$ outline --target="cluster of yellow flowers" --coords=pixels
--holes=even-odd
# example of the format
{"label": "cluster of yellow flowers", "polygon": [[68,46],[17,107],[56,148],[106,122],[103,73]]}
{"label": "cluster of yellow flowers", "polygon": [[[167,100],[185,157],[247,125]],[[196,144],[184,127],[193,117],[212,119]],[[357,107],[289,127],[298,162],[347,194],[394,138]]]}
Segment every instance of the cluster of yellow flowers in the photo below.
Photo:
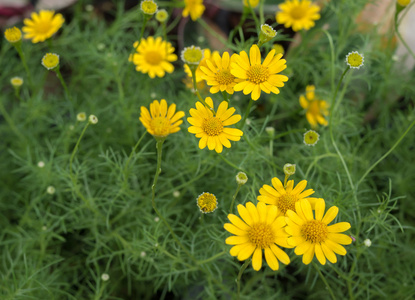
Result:
{"label": "cluster of yellow flowers", "polygon": [[[352,244],[352,238],[342,233],[351,227],[349,222],[341,222],[329,225],[336,217],[339,211],[336,206],[332,206],[325,212],[325,199],[308,197],[315,192],[311,189],[305,190],[308,181],[303,180],[294,187],[294,181],[290,180],[284,185],[276,176],[272,181],[272,186],[266,184],[259,190],[258,205],[249,202],[244,205],[238,204],[237,209],[240,217],[229,213],[228,218],[231,223],[225,223],[224,228],[234,235],[226,238],[226,244],[233,245],[229,253],[241,260],[246,260],[252,256],[252,267],[257,271],[262,267],[263,249],[267,264],[273,270],[279,270],[279,262],[290,264],[290,257],[279,247],[290,248],[295,248],[294,253],[302,256],[303,264],[309,264],[315,255],[323,266],[328,259],[332,264],[338,262],[335,254],[346,255],[346,250],[342,245]],[[293,174],[289,172],[285,174]]]}

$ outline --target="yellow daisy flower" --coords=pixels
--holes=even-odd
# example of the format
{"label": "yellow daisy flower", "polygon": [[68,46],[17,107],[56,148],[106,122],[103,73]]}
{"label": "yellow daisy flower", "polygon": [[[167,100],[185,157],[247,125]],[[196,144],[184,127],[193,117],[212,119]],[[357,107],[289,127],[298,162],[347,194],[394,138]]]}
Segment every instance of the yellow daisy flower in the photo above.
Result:
{"label": "yellow daisy flower", "polygon": [[61,14],[57,14],[52,10],[41,10],[38,15],[35,11],[31,15],[31,19],[26,18],[24,21],[25,27],[24,25],[22,29],[25,34],[24,38],[32,40],[32,43],[42,42],[49,38],[58,31],[61,27],[65,20]]}
{"label": "yellow daisy flower", "polygon": [[314,218],[312,208],[307,198],[296,203],[296,212],[289,210],[285,219],[287,223],[285,230],[291,236],[287,239],[287,243],[295,247],[294,253],[298,255],[303,255],[302,260],[305,265],[309,264],[315,255],[320,263],[323,265],[326,263],[326,258],[332,263],[336,263],[337,259],[335,253],[342,255],[346,255],[346,249],[342,245],[347,245],[352,243],[352,239],[348,236],[340,233],[347,230],[352,226],[347,222],[340,222],[329,226],[328,224],[334,220],[338,213],[338,208],[335,206],[330,207],[325,214],[325,203],[323,199],[318,199],[315,205],[315,216]]}
{"label": "yellow daisy flower", "polygon": [[144,126],[150,134],[157,138],[164,138],[171,134],[179,131],[180,129],[179,125],[183,124],[183,120],[179,120],[185,116],[183,111],[176,112],[176,105],[172,104],[168,107],[165,99],[160,100],[162,101],[154,100],[150,105],[150,111],[145,107],[141,105],[141,113],[139,119]]}
{"label": "yellow daisy flower", "polygon": [[328,110],[329,104],[324,100],[320,100],[315,97],[315,85],[308,85],[306,88],[306,95],[301,95],[299,99],[302,108],[306,109],[306,116],[307,120],[313,128],[316,128],[318,123],[322,125],[327,126],[329,122],[323,116],[328,116],[329,112]]}
{"label": "yellow daisy flower", "polygon": [[129,60],[133,62],[136,66],[136,70],[144,74],[148,74],[150,78],[155,78],[155,76],[164,77],[165,72],[172,73],[175,67],[170,63],[177,60],[177,56],[174,52],[175,48],[171,46],[170,42],[163,41],[161,37],[157,37],[155,40],[151,35],[146,39],[141,39],[141,42],[136,41],[133,45],[136,51],[134,54],[130,55]]}
{"label": "yellow daisy flower", "polygon": [[185,6],[181,16],[186,17],[190,15],[192,20],[195,21],[202,16],[203,13],[205,9],[205,7],[203,4],[203,0],[184,0]]}
{"label": "yellow daisy flower", "polygon": [[[294,180],[289,180],[285,188],[280,180],[276,177],[272,178],[272,182],[273,188],[269,185],[264,185],[260,188],[259,192],[260,194],[257,198],[257,200],[265,203],[277,206],[281,215],[285,215],[288,210],[292,210],[295,211],[295,206],[297,202],[309,196],[314,193],[313,189],[303,190],[306,188],[307,182],[306,180],[303,180],[298,183],[294,189]],[[307,198],[314,203],[316,198]]]}
{"label": "yellow daisy flower", "polygon": [[286,28],[291,27],[294,31],[298,31],[302,29],[308,30],[314,26],[316,20],[320,19],[320,7],[314,4],[309,0],[286,0],[284,3],[279,5],[280,11],[276,13],[276,19],[278,23],[283,24]]}
{"label": "yellow daisy flower", "polygon": [[[188,129],[189,132],[195,134],[197,138],[200,138],[199,144],[199,148],[204,149],[207,145],[210,150],[214,150],[218,153],[222,153],[223,146],[230,148],[231,144],[228,140],[239,141],[243,133],[240,129],[225,127],[236,123],[241,120],[241,115],[233,115],[235,111],[233,107],[228,109],[228,101],[222,101],[215,114],[207,107],[200,102],[196,102],[196,109],[190,109],[190,113],[191,117],[187,118],[188,122],[192,125]],[[214,108],[212,98],[208,97],[204,101],[212,108]]]}
{"label": "yellow daisy flower", "polygon": [[[219,53],[218,51],[213,51],[213,54],[210,49],[206,48],[207,49],[203,49],[203,58],[199,64],[196,70],[196,82],[198,83],[205,80],[202,77],[203,71],[202,73],[201,68],[202,66],[207,67],[207,65],[206,61],[211,58],[214,53],[220,54]],[[184,64],[184,70],[188,77],[192,78],[192,73],[188,65],[186,64]]]}
{"label": "yellow daisy flower", "polygon": [[215,195],[207,192],[205,192],[198,196],[197,201],[197,205],[202,213],[210,213],[216,210],[218,203],[217,199]]}
{"label": "yellow daisy flower", "polygon": [[7,41],[10,43],[14,44],[20,41],[21,41],[22,35],[22,33],[20,29],[16,27],[14,27],[6,29],[4,35]]}
{"label": "yellow daisy flower", "polygon": [[236,80],[235,76],[231,74],[230,69],[230,63],[233,62],[236,54],[233,54],[231,58],[228,52],[223,53],[222,57],[216,52],[212,54],[212,58],[206,60],[206,67],[201,65],[202,78],[206,80],[208,85],[212,86],[209,93],[214,93],[226,91],[229,94],[233,94],[234,92],[233,86],[234,87],[238,81]]}
{"label": "yellow daisy flower", "polygon": [[227,238],[225,242],[229,245],[234,245],[230,250],[230,254],[237,257],[240,261],[245,260],[252,256],[252,266],[254,270],[259,271],[262,266],[262,251],[264,249],[265,259],[269,267],[275,271],[279,269],[279,261],[287,265],[290,261],[289,256],[276,245],[288,248],[293,248],[287,242],[288,235],[283,228],[286,224],[285,218],[279,214],[278,208],[273,205],[266,205],[260,201],[256,207],[251,201],[244,206],[240,204],[236,207],[242,219],[233,214],[228,214],[228,218],[231,223],[223,224],[226,230],[234,235]]}
{"label": "yellow daisy flower", "polygon": [[258,46],[255,44],[250,47],[249,58],[245,51],[240,52],[240,54],[235,56],[234,62],[231,63],[231,72],[235,77],[244,80],[234,86],[234,91],[242,91],[246,95],[250,93],[252,100],[257,100],[261,96],[261,90],[269,94],[271,92],[277,94],[280,92],[278,87],[284,87],[284,82],[288,81],[288,77],[284,75],[276,75],[286,68],[286,59],[281,59],[282,54],[275,55],[275,50],[271,50],[261,65],[261,54]]}

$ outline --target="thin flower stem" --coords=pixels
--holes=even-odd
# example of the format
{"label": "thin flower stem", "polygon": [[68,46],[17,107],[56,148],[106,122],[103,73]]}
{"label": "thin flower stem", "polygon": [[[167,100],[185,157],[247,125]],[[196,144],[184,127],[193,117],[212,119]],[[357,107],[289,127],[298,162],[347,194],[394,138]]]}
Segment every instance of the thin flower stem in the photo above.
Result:
{"label": "thin flower stem", "polygon": [[158,180],[158,178],[161,172],[162,147],[164,142],[164,139],[159,139],[161,140],[157,140],[156,146],[157,150],[157,165],[155,174],[152,186],[152,204],[153,208],[158,216],[163,222],[170,232],[173,238],[189,257],[193,262],[197,264],[196,260],[193,256],[188,250],[180,241],[175,234],[171,227],[167,221],[156,207],[155,196],[156,185]]}
{"label": "thin flower stem", "polygon": [[326,286],[329,292],[332,299],[336,300],[336,298],[334,294],[333,293],[333,292],[324,276],[321,272],[318,266],[313,262],[312,263],[313,265],[317,271],[320,277]]}
{"label": "thin flower stem", "polygon": [[260,24],[255,12],[251,5],[250,1],[248,0],[247,2],[251,13],[254,21],[256,25],[257,31],[257,33],[259,29],[260,31],[260,25],[262,24]]}
{"label": "thin flower stem", "polygon": [[124,168],[124,172],[125,172],[129,165],[130,161],[135,153],[137,148],[145,136],[147,132],[148,131],[145,131],[140,138],[136,144],[131,152]]}
{"label": "thin flower stem", "polygon": [[90,123],[88,122],[87,122],[81,133],[80,137],[79,137],[77,142],[72,152],[72,153],[69,164],[70,166],[70,175],[72,179],[73,171],[73,162],[75,155],[77,151],[82,138],[88,127]]}
{"label": "thin flower stem", "polygon": [[33,83],[30,71],[29,70],[24,54],[22,50],[21,45],[15,47],[18,53],[23,65],[28,77],[28,81],[29,85],[32,89],[33,86]]}
{"label": "thin flower stem", "polygon": [[240,298],[240,283],[242,276],[242,275],[244,271],[248,266],[250,262],[250,261],[248,258],[241,267],[237,277],[236,284],[237,282],[237,299],[239,300]]}
{"label": "thin flower stem", "polygon": [[26,143],[27,141],[26,137],[20,132],[14,123],[13,120],[7,112],[3,104],[3,99],[0,99],[0,112],[3,116],[6,121],[12,130],[16,135],[22,142]]}
{"label": "thin flower stem", "polygon": [[236,32],[241,28],[245,21],[248,13],[248,9],[244,6],[242,16],[239,23],[238,24],[234,29],[230,32],[228,40],[228,44],[231,44]]}
{"label": "thin flower stem", "polygon": [[198,265],[201,265],[217,259],[221,257],[227,253],[227,251],[223,251],[209,258],[204,260],[198,261]]}
{"label": "thin flower stem", "polygon": [[73,103],[73,100],[70,94],[66,84],[63,78],[59,69],[59,67],[55,69],[55,71],[62,85],[69,100]]}
{"label": "thin flower stem", "polygon": [[253,104],[253,100],[251,98],[250,101],[248,105],[243,119],[241,123],[240,128],[242,130],[244,126],[248,115],[249,115],[250,111],[251,108]]}
{"label": "thin flower stem", "polygon": [[232,201],[230,207],[230,212],[232,215],[233,211],[233,208],[235,200],[240,189],[242,185],[243,184],[238,184],[237,190],[236,191],[234,195],[233,196]]}
{"label": "thin flower stem", "polygon": [[223,156],[222,154],[218,153],[219,157],[226,163],[230,166],[236,169],[236,170],[244,172],[248,174],[249,176],[249,174],[234,164],[228,160],[224,157]]}
{"label": "thin flower stem", "polygon": [[364,174],[359,180],[356,184],[356,190],[359,185],[370,172],[383,160],[394,150],[408,133],[415,124],[415,119],[409,126],[406,130],[395,143],[389,150],[371,166],[370,166]]}
{"label": "thin flower stem", "polygon": [[193,87],[199,100],[207,107],[209,108],[209,110],[214,114],[212,115],[216,115],[215,111],[214,111],[213,107],[212,107],[208,104],[206,102],[201,96],[197,88],[196,77],[196,68],[190,67],[189,65],[190,71],[191,69],[192,75]]}
{"label": "thin flower stem", "polygon": [[203,27],[213,36],[219,40],[225,47],[227,45],[227,41],[220,35],[216,32],[201,18],[200,18],[196,21]]}

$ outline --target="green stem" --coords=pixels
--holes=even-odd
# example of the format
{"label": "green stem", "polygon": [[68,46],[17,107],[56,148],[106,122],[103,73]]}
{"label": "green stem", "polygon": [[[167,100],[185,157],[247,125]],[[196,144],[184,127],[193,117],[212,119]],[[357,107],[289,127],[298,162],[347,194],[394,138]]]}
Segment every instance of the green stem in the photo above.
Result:
{"label": "green stem", "polygon": [[255,12],[251,5],[249,0],[247,2],[251,13],[253,18],[256,25],[257,32],[257,34],[260,29],[261,24],[260,24]]}
{"label": "green stem", "polygon": [[190,66],[188,65],[192,73],[192,77],[193,85],[195,92],[199,100],[207,107],[208,107],[213,114],[213,115],[217,115],[216,114],[213,107],[212,107],[208,104],[206,102],[201,96],[197,88],[196,75],[196,71],[197,67]]}
{"label": "green stem", "polygon": [[87,122],[73,150],[72,153],[69,164],[70,166],[70,174],[71,178],[73,174],[73,162],[75,155],[77,151],[82,138],[88,127],[90,123],[88,122]]}
{"label": "green stem", "polygon": [[146,131],[145,131],[140,138],[134,147],[128,159],[124,168],[124,172],[126,171],[129,165],[130,161],[135,153],[137,148],[146,134],[148,132]]}
{"label": "green stem", "polygon": [[70,94],[66,84],[63,78],[59,69],[59,67],[55,69],[55,71],[65,91],[66,95],[71,102],[73,103],[73,100]]}
{"label": "green stem", "polygon": [[370,172],[383,160],[395,149],[407,134],[415,124],[415,119],[409,126],[406,130],[395,143],[389,150],[370,167],[367,170],[364,174],[359,180],[356,185],[356,190],[359,185]]}
{"label": "green stem", "polygon": [[23,65],[28,77],[29,86],[32,88],[33,87],[33,83],[30,71],[29,70],[24,54],[22,50],[21,45],[16,45],[15,47],[19,55]]}
{"label": "green stem", "polygon": [[239,183],[236,191],[234,195],[233,196],[232,201],[230,207],[230,212],[232,215],[233,211],[233,208],[235,200],[240,189],[242,185],[240,184]]}
{"label": "green stem", "polygon": [[248,13],[249,12],[247,8],[244,5],[242,16],[239,23],[238,24],[234,29],[230,32],[228,40],[228,44],[231,44],[234,36],[237,31],[241,28],[245,21]]}
{"label": "green stem", "polygon": [[227,45],[227,41],[219,34],[210,28],[210,27],[202,18],[198,18],[200,19],[197,19],[197,22],[205,28],[210,34],[216,38],[225,46]]}
{"label": "green stem", "polygon": [[227,253],[227,251],[223,251],[207,259],[200,261],[198,261],[198,265],[201,265],[217,259],[221,257]]}
{"label": "green stem", "polygon": [[242,130],[246,121],[248,114],[249,116],[250,110],[253,104],[253,100],[251,98],[250,101],[248,105],[243,119],[241,123],[240,128]]}
{"label": "green stem", "polygon": [[332,299],[336,300],[336,298],[333,293],[333,292],[324,276],[321,272],[317,265],[314,262],[312,263],[315,268],[317,271],[320,277],[326,286],[332,298]]}
{"label": "green stem", "polygon": [[167,221],[156,207],[155,196],[156,185],[158,180],[158,178],[161,172],[162,147],[165,139],[159,139],[161,140],[157,140],[156,146],[157,150],[157,164],[156,171],[153,182],[152,187],[152,204],[153,208],[158,216],[163,222],[170,232],[173,238],[177,243],[184,251],[190,258],[193,262],[197,264],[196,260],[183,244],[182,244],[173,231],[171,227]]}
{"label": "green stem", "polygon": [[241,282],[242,275],[244,271],[248,266],[250,262],[250,261],[248,258],[241,267],[241,268],[238,274],[236,282],[237,284],[237,299],[239,300],[240,298],[240,280]]}
{"label": "green stem", "polygon": [[234,168],[239,171],[245,172],[246,174],[246,172],[231,162],[224,157],[223,156],[222,154],[218,153],[219,157],[226,163],[230,166]]}
{"label": "green stem", "polygon": [[0,112],[3,116],[6,121],[12,130],[19,138],[22,142],[26,143],[27,141],[25,136],[18,130],[13,121],[13,120],[7,112],[3,104],[3,99],[0,99]]}

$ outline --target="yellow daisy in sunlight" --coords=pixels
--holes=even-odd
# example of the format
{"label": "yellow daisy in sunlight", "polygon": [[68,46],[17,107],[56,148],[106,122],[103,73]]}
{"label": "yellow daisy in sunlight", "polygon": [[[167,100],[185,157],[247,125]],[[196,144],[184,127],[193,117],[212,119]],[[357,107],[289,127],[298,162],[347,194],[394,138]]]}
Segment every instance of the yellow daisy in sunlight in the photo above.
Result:
{"label": "yellow daisy in sunlight", "polygon": [[284,87],[284,82],[288,81],[288,76],[276,74],[286,69],[286,59],[281,59],[282,54],[275,55],[275,50],[271,50],[261,65],[261,54],[258,46],[255,44],[250,47],[249,58],[245,50],[235,55],[234,62],[231,63],[231,73],[237,78],[243,80],[234,86],[234,91],[242,91],[246,95],[250,93],[252,100],[258,100],[261,94],[261,91],[278,94],[280,92],[278,87]]}
{"label": "yellow daisy in sunlight", "polygon": [[306,95],[301,95],[299,99],[301,105],[306,111],[306,116],[307,120],[312,127],[316,128],[318,123],[322,125],[327,126],[329,122],[323,116],[328,116],[329,112],[328,110],[329,104],[324,100],[320,100],[316,98],[315,93],[315,85],[308,85],[306,88]]}
{"label": "yellow daisy in sunlight", "polygon": [[223,224],[226,230],[234,235],[227,238],[225,242],[229,245],[234,245],[230,250],[230,254],[237,257],[240,261],[245,260],[252,256],[252,266],[254,270],[259,271],[262,266],[263,251],[264,249],[265,259],[269,267],[275,271],[279,269],[279,261],[287,265],[290,261],[289,256],[276,245],[288,248],[293,248],[287,242],[288,235],[283,228],[286,224],[285,218],[281,216],[276,206],[272,205],[266,205],[260,201],[256,207],[252,202],[248,202],[245,206],[239,204],[237,208],[241,218],[233,214],[227,216],[231,223]]}
{"label": "yellow daisy in sunlight", "polygon": [[[229,149],[231,145],[230,141],[239,141],[243,133],[240,129],[225,127],[227,126],[235,124],[242,119],[240,115],[233,115],[236,109],[232,107],[228,109],[228,101],[222,101],[215,114],[207,107],[200,102],[196,102],[196,109],[191,108],[189,112],[190,112],[191,117],[187,118],[188,122],[192,125],[188,129],[189,132],[195,134],[197,138],[200,138],[199,144],[199,148],[204,149],[207,145],[210,150],[214,150],[218,153],[222,152],[224,146]],[[214,108],[212,98],[208,97],[204,101],[212,108]]]}
{"label": "yellow daisy in sunlight", "polygon": [[348,236],[340,233],[347,230],[352,226],[347,222],[340,222],[329,226],[328,224],[334,220],[338,213],[338,207],[332,206],[325,214],[325,201],[322,199],[318,199],[315,205],[315,216],[314,218],[312,208],[307,198],[296,203],[296,212],[289,210],[285,219],[287,223],[285,230],[290,236],[286,241],[291,245],[295,247],[294,253],[298,255],[303,255],[302,260],[305,265],[309,264],[315,255],[320,263],[323,265],[326,263],[326,258],[332,263],[336,263],[337,259],[335,253],[342,255],[346,255],[346,249],[341,245],[347,245],[352,243],[352,239]]}
{"label": "yellow daisy in sunlight", "polygon": [[206,60],[207,67],[201,65],[202,78],[206,80],[208,85],[212,86],[209,93],[214,93],[226,91],[229,95],[234,93],[233,87],[236,85],[237,81],[234,75],[231,74],[230,69],[230,64],[233,60],[236,54],[235,54],[230,58],[228,51],[223,53],[222,57],[216,52],[212,54],[212,58]]}
{"label": "yellow daisy in sunlight", "polygon": [[316,20],[320,19],[320,7],[314,4],[309,0],[286,0],[285,2],[279,5],[280,11],[276,13],[276,19],[278,23],[283,24],[287,28],[292,27],[293,31],[298,31],[303,29],[307,30],[314,27]]}
{"label": "yellow daisy in sunlight", "polygon": [[150,78],[155,78],[155,76],[164,77],[165,73],[172,73],[175,67],[170,63],[177,60],[177,56],[174,52],[175,48],[171,46],[170,42],[163,41],[161,37],[157,37],[155,40],[151,35],[146,39],[141,39],[141,42],[136,41],[133,45],[137,52],[129,56],[129,61],[132,61],[136,66],[136,70],[144,74],[148,74]]}
{"label": "yellow daisy in sunlight", "polygon": [[[216,51],[211,52],[211,50],[207,48],[205,49],[203,49],[203,58],[199,64],[196,70],[196,82],[198,83],[205,80],[202,77],[203,71],[202,73],[201,68],[202,66],[207,67],[207,65],[206,61],[211,58],[214,53],[220,54],[218,53],[220,52]],[[184,70],[188,77],[192,78],[192,73],[188,65],[186,64],[184,64]]]}
{"label": "yellow daisy in sunlight", "polygon": [[22,31],[25,33],[24,38],[32,40],[32,43],[42,42],[49,38],[59,30],[63,24],[65,20],[61,14],[57,14],[52,10],[42,10],[38,13],[32,11],[31,19],[26,18],[24,21],[25,26],[23,26]]}
{"label": "yellow daisy in sunlight", "polygon": [[[303,180],[298,183],[294,189],[294,180],[289,180],[285,188],[280,180],[276,176],[271,180],[273,187],[265,184],[261,187],[259,191],[260,194],[257,198],[257,200],[265,203],[277,206],[281,214],[281,215],[285,215],[288,210],[292,210],[295,211],[295,204],[302,199],[307,197],[314,193],[313,189],[303,190],[306,188],[307,182],[306,180]],[[311,201],[315,201],[315,198],[307,198]]]}
{"label": "yellow daisy in sunlight", "polygon": [[205,7],[203,4],[203,0],[184,0],[185,6],[181,16],[186,17],[190,15],[192,20],[195,21],[202,16],[205,9]]}
{"label": "yellow daisy in sunlight", "polygon": [[179,125],[183,124],[183,120],[179,120],[185,116],[183,111],[176,112],[176,104],[171,104],[168,108],[166,100],[162,99],[161,101],[155,100],[150,104],[150,111],[145,107],[141,105],[141,113],[139,119],[144,126],[150,134],[157,138],[164,138],[171,134],[179,131],[180,129]]}

